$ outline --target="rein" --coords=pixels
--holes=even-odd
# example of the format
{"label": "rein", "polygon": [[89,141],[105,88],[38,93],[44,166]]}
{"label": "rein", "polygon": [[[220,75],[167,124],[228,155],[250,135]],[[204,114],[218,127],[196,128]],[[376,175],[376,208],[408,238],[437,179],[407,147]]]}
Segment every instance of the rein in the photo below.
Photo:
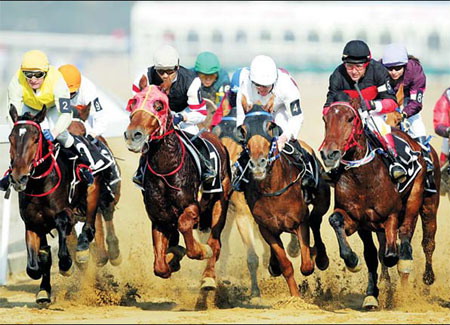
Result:
{"label": "rein", "polygon": [[42,156],[43,150],[43,138],[40,125],[34,121],[26,120],[22,120],[14,123],[14,125],[26,124],[35,126],[39,131],[38,149],[37,149],[35,157],[32,162],[33,170],[33,174],[37,167],[49,158],[51,158],[51,163],[48,169],[44,172],[37,176],[30,175],[30,178],[35,179],[42,179],[46,177],[55,169],[58,176],[58,181],[55,186],[48,191],[44,193],[40,194],[35,194],[23,193],[26,195],[36,197],[43,197],[53,193],[60,185],[62,179],[61,175],[61,171],[54,155],[54,151],[55,147],[51,141],[47,140],[48,146],[48,153],[44,156]]}

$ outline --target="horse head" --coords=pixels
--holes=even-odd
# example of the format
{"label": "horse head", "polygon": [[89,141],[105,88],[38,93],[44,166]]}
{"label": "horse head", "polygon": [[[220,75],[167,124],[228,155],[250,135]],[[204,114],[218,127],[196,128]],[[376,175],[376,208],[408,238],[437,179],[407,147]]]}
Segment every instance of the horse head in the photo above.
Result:
{"label": "horse head", "polygon": [[40,124],[44,119],[46,114],[46,106],[39,113],[34,116],[27,112],[22,116],[18,115],[16,107],[11,104],[9,112],[14,125],[9,136],[10,148],[10,166],[11,170],[10,177],[11,183],[16,191],[19,192],[25,190],[29,178],[35,166],[42,157],[44,143],[42,134]]}
{"label": "horse head", "polygon": [[358,109],[360,106],[360,102],[358,98],[352,98],[349,102],[343,101],[333,102],[330,106],[325,108],[323,112],[323,120],[325,123],[325,137],[320,149],[321,156],[326,167],[333,168],[338,167],[342,158],[347,154],[353,151],[355,147],[363,148],[363,137],[360,136],[363,134],[363,127],[361,118]]}
{"label": "horse head", "polygon": [[124,134],[124,136],[128,149],[133,152],[141,152],[146,150],[146,144],[150,141],[158,139],[173,127],[171,118],[169,118],[169,107],[167,95],[160,90],[160,88],[154,85],[151,85],[146,87],[132,98],[128,103],[126,110],[130,112],[130,122]]}
{"label": "horse head", "polygon": [[239,126],[236,130],[236,135],[247,151],[250,157],[249,166],[251,172],[256,180],[263,180],[266,176],[271,165],[271,162],[277,158],[275,154],[277,149],[276,144],[277,137],[282,133],[281,127],[278,126],[273,120],[272,114],[268,112],[260,105],[255,104],[246,114],[243,125]]}

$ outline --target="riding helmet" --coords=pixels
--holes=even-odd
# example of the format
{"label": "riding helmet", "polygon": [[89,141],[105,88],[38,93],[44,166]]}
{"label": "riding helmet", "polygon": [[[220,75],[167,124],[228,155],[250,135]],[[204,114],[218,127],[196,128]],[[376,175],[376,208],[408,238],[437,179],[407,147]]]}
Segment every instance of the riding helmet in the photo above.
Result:
{"label": "riding helmet", "polygon": [[360,40],[352,40],[347,43],[343,49],[342,60],[345,63],[354,63],[356,64],[361,63],[365,63],[371,60],[371,56],[370,51],[368,45],[364,41]]}
{"label": "riding helmet", "polygon": [[194,69],[196,72],[208,75],[218,73],[220,69],[220,63],[218,58],[214,53],[205,51],[207,52],[203,52],[198,55],[196,60]]}
{"label": "riding helmet", "polygon": [[26,52],[23,57],[21,65],[21,70],[24,71],[30,71],[37,70],[47,72],[49,69],[49,62],[46,54],[43,52],[39,50],[33,50]]}

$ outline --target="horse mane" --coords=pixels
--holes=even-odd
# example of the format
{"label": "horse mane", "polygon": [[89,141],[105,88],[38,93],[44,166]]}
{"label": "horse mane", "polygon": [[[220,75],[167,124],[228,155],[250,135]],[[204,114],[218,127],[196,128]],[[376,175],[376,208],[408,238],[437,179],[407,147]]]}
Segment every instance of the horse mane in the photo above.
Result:
{"label": "horse mane", "polygon": [[24,114],[18,117],[18,120],[32,120],[34,116],[35,115],[33,115],[29,112],[25,112]]}

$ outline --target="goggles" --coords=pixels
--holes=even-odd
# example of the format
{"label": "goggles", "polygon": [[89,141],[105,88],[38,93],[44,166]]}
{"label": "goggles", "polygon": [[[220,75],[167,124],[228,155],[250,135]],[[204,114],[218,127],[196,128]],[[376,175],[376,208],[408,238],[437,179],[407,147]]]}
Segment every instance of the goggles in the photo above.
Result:
{"label": "goggles", "polygon": [[402,66],[394,66],[388,67],[386,68],[390,71],[395,71],[393,70],[398,71],[399,71],[404,68],[404,65],[400,65]]}
{"label": "goggles", "polygon": [[367,67],[368,63],[344,63],[344,65],[347,70],[351,70],[356,69],[357,71],[361,71],[362,70],[366,67]]}
{"label": "goggles", "polygon": [[252,81],[252,83],[256,86],[254,87],[261,88],[269,88],[273,86],[271,85],[263,85],[256,83]]}
{"label": "goggles", "polygon": [[73,91],[75,92],[71,92],[70,95],[70,99],[73,99],[76,95],[77,97],[78,91]]}
{"label": "goggles", "polygon": [[40,79],[46,76],[46,72],[42,71],[23,71],[23,73],[27,79],[32,79],[34,76],[36,79]]}
{"label": "goggles", "polygon": [[165,75],[163,74],[171,75],[177,71],[177,69],[175,68],[173,69],[156,69],[156,72],[161,76]]}

